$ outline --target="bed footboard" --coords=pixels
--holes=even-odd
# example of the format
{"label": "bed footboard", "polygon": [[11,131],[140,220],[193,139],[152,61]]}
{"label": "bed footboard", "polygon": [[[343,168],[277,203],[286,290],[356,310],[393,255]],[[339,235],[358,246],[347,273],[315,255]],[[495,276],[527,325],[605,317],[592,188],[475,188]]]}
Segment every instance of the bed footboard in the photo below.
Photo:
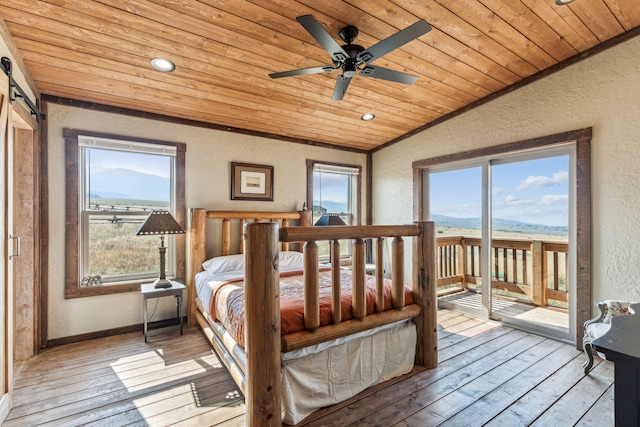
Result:
{"label": "bed footboard", "polygon": [[[435,367],[437,363],[437,332],[435,276],[435,236],[433,223],[421,222],[413,225],[403,226],[380,226],[282,227],[277,237],[278,225],[271,223],[254,223],[245,225],[245,237],[247,245],[246,269],[246,287],[252,291],[245,294],[247,369],[246,375],[247,387],[246,402],[249,425],[281,425],[280,364],[280,313],[278,267],[278,242],[304,242],[305,324],[307,331],[282,339],[286,349],[300,348],[331,338],[349,335],[360,330],[368,329],[375,324],[385,324],[401,318],[413,317],[417,329],[416,364],[427,367]],[[319,277],[316,240],[338,241],[342,239],[354,240],[352,299],[354,320],[336,323],[319,329],[319,305],[317,292]],[[365,301],[365,250],[364,239],[373,238],[380,242],[383,237],[392,237],[392,279],[396,281],[392,288],[393,310],[366,316]],[[403,278],[403,236],[413,237],[413,293],[415,304],[404,307]],[[339,270],[337,266],[333,271],[333,280],[340,280]],[[382,271],[382,260],[378,259],[378,270]],[[248,297],[255,289],[256,297]],[[339,299],[339,292],[331,297]]]}
{"label": "bed footboard", "polygon": [[[304,316],[307,331],[282,337],[283,351],[293,350],[407,318],[413,318],[417,328],[416,364],[429,368],[437,366],[437,311],[435,277],[435,228],[433,222],[418,222],[412,225],[380,226],[283,227],[279,231],[279,242],[304,242],[305,311]],[[352,308],[355,319],[344,322],[334,318],[333,324],[319,328],[319,306],[317,293],[319,277],[316,241],[329,240],[334,245],[340,240],[353,240],[353,275]],[[376,272],[377,298],[381,298],[383,282],[383,261],[381,245],[384,238],[392,238],[391,268],[392,290],[391,295],[393,311],[381,311],[381,303],[376,303],[378,313],[366,316],[365,251],[364,239],[372,239],[377,242]],[[404,237],[413,237],[413,265],[412,288],[414,304],[405,307],[404,294]],[[340,307],[340,268],[332,268],[332,279],[334,283],[332,293],[333,307]]]}

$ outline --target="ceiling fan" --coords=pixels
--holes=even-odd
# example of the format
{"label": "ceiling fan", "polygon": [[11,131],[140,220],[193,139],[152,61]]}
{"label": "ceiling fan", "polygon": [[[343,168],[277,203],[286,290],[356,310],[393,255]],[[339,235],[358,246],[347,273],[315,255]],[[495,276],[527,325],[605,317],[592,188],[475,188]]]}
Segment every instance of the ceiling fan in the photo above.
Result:
{"label": "ceiling fan", "polygon": [[343,99],[351,80],[356,74],[406,84],[412,84],[419,78],[412,75],[380,67],[368,65],[375,60],[430,31],[432,27],[423,19],[366,49],[363,47],[352,43],[358,35],[358,29],[353,26],[347,26],[340,31],[339,36],[347,45],[340,46],[319,23],[312,15],[305,15],[295,18],[324,49],[331,57],[334,64],[268,74],[272,78],[278,78],[301,75],[333,72],[339,69],[343,72],[338,76],[334,90],[332,101],[339,101]]}

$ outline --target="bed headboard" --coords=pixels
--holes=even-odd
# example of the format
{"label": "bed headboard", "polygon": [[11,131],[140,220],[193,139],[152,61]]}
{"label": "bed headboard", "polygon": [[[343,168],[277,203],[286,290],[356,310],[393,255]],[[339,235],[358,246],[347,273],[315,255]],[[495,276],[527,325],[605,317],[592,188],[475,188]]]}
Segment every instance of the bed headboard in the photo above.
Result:
{"label": "bed headboard", "polygon": [[[188,241],[187,247],[188,255],[186,282],[188,292],[194,292],[195,275],[202,270],[202,263],[212,256],[220,256],[238,253],[244,253],[245,249],[243,235],[244,224],[255,222],[277,222],[283,227],[294,225],[307,226],[311,225],[312,215],[311,210],[305,210],[288,212],[254,211],[222,211],[208,210],[201,208],[191,208],[188,213],[188,231],[187,235]],[[189,324],[193,326],[193,320],[192,293],[189,293]],[[280,251],[290,250],[290,243],[281,243]],[[215,253],[207,252],[207,246],[219,248]],[[217,241],[207,243],[207,236]]]}

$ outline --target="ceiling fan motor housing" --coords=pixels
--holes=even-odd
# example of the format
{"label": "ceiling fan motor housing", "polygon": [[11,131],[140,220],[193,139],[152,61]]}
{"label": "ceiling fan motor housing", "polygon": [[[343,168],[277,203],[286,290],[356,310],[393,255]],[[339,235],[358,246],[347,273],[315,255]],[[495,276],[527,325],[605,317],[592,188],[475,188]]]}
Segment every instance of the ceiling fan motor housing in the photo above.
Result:
{"label": "ceiling fan motor housing", "polygon": [[340,57],[339,59],[334,59],[333,62],[336,67],[344,67],[342,66],[351,60],[354,60],[350,62],[358,63],[355,59],[357,55],[361,52],[365,50],[365,48],[359,45],[351,44],[341,46],[348,55],[348,58],[344,58]]}

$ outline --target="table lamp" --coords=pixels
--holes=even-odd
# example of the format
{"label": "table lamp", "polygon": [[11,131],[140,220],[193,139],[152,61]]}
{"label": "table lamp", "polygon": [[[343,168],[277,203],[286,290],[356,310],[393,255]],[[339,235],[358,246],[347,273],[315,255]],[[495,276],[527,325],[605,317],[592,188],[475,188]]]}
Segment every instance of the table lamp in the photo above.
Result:
{"label": "table lamp", "polygon": [[339,225],[343,226],[347,225],[341,218],[338,214],[323,214],[317,221],[314,225],[317,226],[326,226]]}
{"label": "table lamp", "polygon": [[161,240],[161,245],[158,247],[160,256],[160,276],[154,283],[155,288],[168,288],[172,287],[172,282],[166,278],[165,271],[165,260],[166,248],[164,244],[164,238],[166,234],[184,234],[185,232],[173,217],[169,211],[163,210],[153,210],[142,225],[137,229],[136,235],[159,235]]}

